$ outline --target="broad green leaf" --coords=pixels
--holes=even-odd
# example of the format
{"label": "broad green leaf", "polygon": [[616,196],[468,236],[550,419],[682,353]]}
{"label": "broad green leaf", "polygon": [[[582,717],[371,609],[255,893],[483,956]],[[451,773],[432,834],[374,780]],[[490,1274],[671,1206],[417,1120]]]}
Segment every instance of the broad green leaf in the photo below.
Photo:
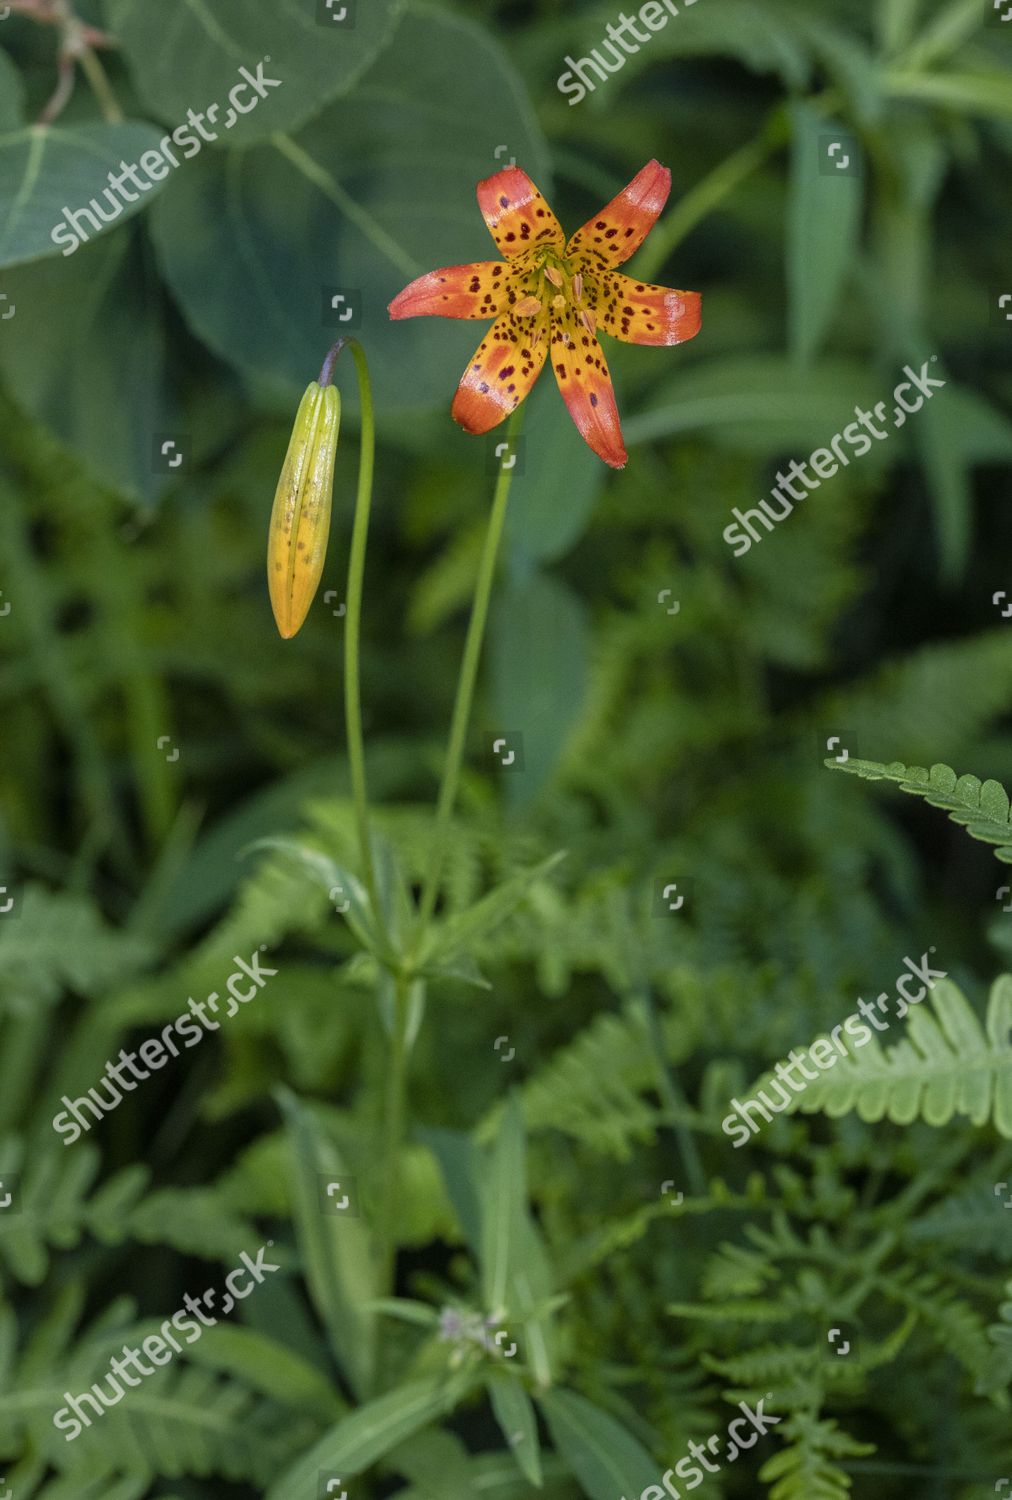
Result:
{"label": "broad green leaf", "polygon": [[242,153],[206,152],[177,175],[153,226],[165,273],[193,331],[228,363],[300,393],[319,369],[326,349],[342,329],[329,300],[345,293],[358,299],[361,315],[354,328],[367,346],[382,418],[401,428],[404,412],[437,405],[445,411],[446,443],[479,467],[481,446],[453,425],[448,410],[461,373],[483,334],[483,324],[427,318],[392,323],[386,306],[412,277],[439,266],[496,256],[475,200],[475,185],[509,160],[495,152],[504,145],[548,192],[546,152],[528,100],[502,49],[483,29],[460,17],[411,3],[391,43],[348,96],[327,108],[295,141],[285,137]]}
{"label": "broad green leaf", "polygon": [[507,517],[507,534],[516,552],[541,562],[553,561],[568,552],[586,529],[595,503],[601,493],[608,470],[586,444],[565,411],[554,380],[550,376],[538,384],[529,399],[523,432],[524,472],[514,479]]}
{"label": "broad green leaf", "polygon": [[525,1477],[538,1489],[543,1485],[540,1445],[534,1409],[529,1396],[519,1380],[504,1373],[494,1372],[487,1377],[487,1385],[494,1414],[508,1446]]}
{"label": "broad green leaf", "polygon": [[635,1500],[650,1486],[658,1486],[661,1472],[647,1451],[609,1414],[576,1393],[557,1388],[540,1395],[538,1402],[546,1419],[555,1447],[591,1500]]}
{"label": "broad green leaf", "polygon": [[0,49],[0,133],[17,130],[22,123],[24,115],[24,88],[19,71],[5,52]]}
{"label": "broad green leaf", "polygon": [[367,1403],[339,1423],[268,1489],[266,1500],[304,1500],[315,1493],[320,1473],[330,1471],[342,1478],[359,1474],[411,1435],[453,1409],[466,1393],[474,1378],[471,1373],[460,1371],[453,1375],[418,1380],[399,1387]]}
{"label": "broad green leaf", "polygon": [[586,607],[566,583],[549,575],[535,574],[523,580],[514,579],[500,591],[493,607],[491,651],[493,721],[490,730],[522,734],[523,769],[498,772],[507,801],[515,807],[530,803],[547,784],[582,708],[589,664],[589,634]]}
{"label": "broad green leaf", "polygon": [[[79,252],[79,246],[105,234],[109,228],[142,211],[165,188],[168,176],[159,181],[141,169],[136,182],[149,184],[146,191],[123,184],[133,201],[110,185],[109,173],[120,174],[121,162],[139,167],[141,157],[158,146],[160,133],[149,125],[129,122],[22,127],[0,136],[0,269],[58,255],[66,259]],[[74,215],[75,228],[65,219],[65,210]]]}
{"label": "broad green leaf", "polygon": [[[625,62],[620,74],[627,83],[665,58],[724,56],[733,57],[755,73],[777,73],[790,88],[803,88],[810,74],[810,62],[789,19],[782,19],[772,7],[755,0],[721,0],[718,5],[699,4],[695,10],[678,4],[677,13]],[[599,44],[608,23],[615,21],[616,11],[607,5],[586,18],[582,28],[587,40],[584,52]],[[596,93],[596,102],[607,108],[608,94],[603,84]]]}
{"label": "broad green leaf", "polygon": [[0,373],[18,403],[29,415],[45,425],[103,481],[137,499],[153,497],[169,483],[166,474],[154,471],[153,452],[158,437],[179,430],[179,419],[167,402],[163,329],[152,297],[147,293],[143,258],[127,230],[81,250],[68,260],[48,260],[4,273],[3,291],[16,310],[0,336]]}
{"label": "broad green leaf", "polygon": [[279,1089],[276,1094],[289,1129],[294,1169],[293,1188],[295,1226],[311,1296],[330,1336],[331,1346],[356,1393],[362,1394],[371,1383],[375,1356],[376,1318],[366,1307],[375,1296],[372,1251],[368,1232],[362,1217],[325,1213],[322,1206],[323,1180],[348,1178],[336,1147],[306,1107],[288,1089]]}
{"label": "broad green leaf", "polygon": [[[806,364],[819,349],[839,301],[858,246],[863,184],[861,175],[849,175],[858,164],[853,158],[858,147],[849,140],[833,162],[829,161],[827,143],[834,133],[834,125],[806,105],[800,103],[793,108],[793,136],[787,254],[787,268],[791,351],[799,361]],[[837,169],[849,157],[848,167]]]}
{"label": "broad green leaf", "polygon": [[[327,20],[325,5],[314,0],[185,0],[167,7],[162,0],[106,0],[110,24],[123,49],[144,102],[154,114],[181,127],[192,111],[199,117],[208,116],[199,134],[218,135],[218,143],[242,146],[268,138],[273,132],[297,129],[336,96],[347,91],[388,41],[403,0],[335,0]],[[262,63],[261,94],[244,82],[243,68],[255,79]],[[191,122],[190,135],[199,138]]]}
{"label": "broad green leaf", "polygon": [[[628,445],[695,430],[706,431],[719,444],[740,451],[773,456],[793,449],[807,453],[826,443],[854,418],[854,405],[873,406],[887,394],[865,366],[854,361],[824,360],[803,371],[782,357],[763,355],[715,360],[675,375],[658,390],[651,409],[624,422]],[[862,463],[884,462],[887,444],[874,447]]]}

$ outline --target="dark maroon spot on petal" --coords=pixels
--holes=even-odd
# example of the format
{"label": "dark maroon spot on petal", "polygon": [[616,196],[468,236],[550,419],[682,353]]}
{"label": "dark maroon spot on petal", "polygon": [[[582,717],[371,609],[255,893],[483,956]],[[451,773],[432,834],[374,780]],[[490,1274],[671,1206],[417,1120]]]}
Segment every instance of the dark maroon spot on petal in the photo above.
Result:
{"label": "dark maroon spot on petal", "polygon": [[613,227],[607,230],[604,237],[607,239],[613,238],[617,233],[617,229]]}
{"label": "dark maroon spot on petal", "polygon": [[606,221],[597,221],[594,227],[600,230],[606,228]]}
{"label": "dark maroon spot on petal", "polygon": [[490,389],[488,383],[483,381],[479,385],[478,390],[483,394],[487,394]]}
{"label": "dark maroon spot on petal", "polygon": [[509,206],[509,199],[505,196],[501,196],[499,202],[501,207],[506,208]]}
{"label": "dark maroon spot on petal", "polygon": [[598,405],[598,398],[596,394],[592,393],[590,395],[590,402],[593,408]]}
{"label": "dark maroon spot on petal", "polygon": [[515,372],[515,365],[509,365],[502,368],[499,373],[501,379],[506,379]]}

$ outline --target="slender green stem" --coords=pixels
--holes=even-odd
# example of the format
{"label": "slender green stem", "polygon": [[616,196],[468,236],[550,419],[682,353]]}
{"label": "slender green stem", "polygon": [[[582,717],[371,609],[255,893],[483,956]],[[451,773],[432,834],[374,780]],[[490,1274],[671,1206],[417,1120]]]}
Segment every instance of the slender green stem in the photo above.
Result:
{"label": "slender green stem", "polygon": [[[504,466],[500,471],[495,490],[480,563],[451,724],[448,750],[437,804],[436,823],[420,904],[415,946],[416,952],[435,907],[443,868],[447,830],[455,801],[498,555],[514,470]],[[513,440],[521,427],[523,410],[522,405],[513,413],[506,430],[508,439]]]}
{"label": "slender green stem", "polygon": [[350,775],[363,876],[377,925],[382,933],[383,923],[375,876],[370,833],[361,708],[360,673],[360,629],[364,571],[374,475],[375,443],[375,416],[371,382],[365,353],[356,339],[339,340],[328,356],[320,376],[321,385],[329,384],[337,358],[345,344],[350,345],[355,361],[360,395],[361,417],[360,461],[346,590],[344,699]]}
{"label": "slender green stem", "polygon": [[410,980],[403,973],[395,978],[395,1014],[393,1042],[387,1077],[384,1138],[382,1160],[382,1199],[379,1228],[380,1261],[379,1296],[392,1295],[395,1281],[396,1247],[396,1220],[400,1191],[399,1156],[404,1127],[407,1063],[407,1032]]}
{"label": "slender green stem", "polygon": [[637,263],[640,277],[649,278],[657,274],[665,260],[687,235],[743,181],[761,166],[789,137],[788,119],[779,105],[772,113],[764,130],[755,138],[729,156],[693,187],[655,229],[641,252]]}

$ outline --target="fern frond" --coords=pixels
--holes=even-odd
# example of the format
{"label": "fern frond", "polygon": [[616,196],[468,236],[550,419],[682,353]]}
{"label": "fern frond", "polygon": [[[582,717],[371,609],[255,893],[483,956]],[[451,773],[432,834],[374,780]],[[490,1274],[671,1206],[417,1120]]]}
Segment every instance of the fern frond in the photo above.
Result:
{"label": "fern frond", "polygon": [[[585,1026],[574,1042],[556,1052],[520,1090],[524,1121],[529,1131],[558,1128],[619,1161],[631,1158],[631,1143],[652,1140],[661,1112],[641,1096],[656,1083],[656,1064],[648,1022],[640,1007],[630,1005],[618,1014],[604,1013]],[[478,1130],[480,1139],[491,1135],[502,1110],[498,1106]]]}
{"label": "fern frond", "polygon": [[972,837],[998,846],[994,851],[997,859],[1012,864],[1012,829],[1009,794],[1000,783],[991,779],[983,781],[971,774],[958,775],[950,766],[939,763],[928,769],[896,762],[889,765],[852,758],[843,763],[828,759],[824,762],[827,767],[872,780],[887,780],[896,783],[902,791],[921,796],[931,805],[946,810],[952,820],[964,826]]}
{"label": "fern frond", "polygon": [[[977,1388],[979,1392],[991,1395],[1007,1391],[1012,1382],[1012,1281],[1008,1281],[1005,1290],[1009,1300],[1002,1304],[999,1309],[1000,1322],[991,1325],[987,1331],[987,1336],[994,1347],[984,1375]],[[1009,1404],[1006,1395],[1004,1405]]]}
{"label": "fern frond", "polygon": [[788,1446],[768,1460],[760,1471],[760,1480],[772,1483],[768,1500],[847,1500],[851,1489],[851,1479],[835,1461],[841,1458],[863,1456],[875,1452],[874,1445],[859,1442],[840,1429],[835,1421],[823,1419],[810,1412],[794,1412],[779,1431]]}
{"label": "fern frond", "polygon": [[15,1278],[27,1285],[39,1286],[48,1274],[51,1249],[72,1249],[88,1234],[105,1245],[118,1245],[128,1240],[170,1246],[181,1253],[216,1260],[233,1260],[236,1245],[255,1242],[255,1230],[211,1189],[165,1189],[143,1196],[151,1174],[146,1166],[134,1165],[121,1169],[92,1191],[100,1170],[100,1152],[91,1142],[79,1143],[71,1150],[55,1145],[26,1156],[21,1138],[9,1137],[0,1143],[0,1161],[15,1186],[14,1204],[0,1216],[0,1260]]}
{"label": "fern frond", "polygon": [[[885,1049],[874,1035],[859,1049],[849,1037],[847,1054],[834,1051],[834,1062],[791,1099],[784,1112],[823,1113],[835,1118],[854,1110],[868,1124],[887,1118],[901,1125],[920,1118],[933,1126],[945,1125],[958,1113],[979,1126],[990,1121],[1003,1137],[1012,1139],[1012,976],[1001,976],[991,988],[985,1032],[965,997],[950,980],[938,981],[930,993],[934,1015],[924,1007],[910,1010],[906,1038]],[[760,1080],[751,1090],[752,1098],[766,1080]]]}
{"label": "fern frond", "polygon": [[940,1347],[955,1356],[964,1367],[979,1380],[984,1379],[989,1366],[991,1353],[981,1316],[935,1274],[918,1272],[913,1266],[905,1266],[897,1271],[876,1277],[876,1283],[888,1297],[916,1314],[920,1322],[931,1334]]}

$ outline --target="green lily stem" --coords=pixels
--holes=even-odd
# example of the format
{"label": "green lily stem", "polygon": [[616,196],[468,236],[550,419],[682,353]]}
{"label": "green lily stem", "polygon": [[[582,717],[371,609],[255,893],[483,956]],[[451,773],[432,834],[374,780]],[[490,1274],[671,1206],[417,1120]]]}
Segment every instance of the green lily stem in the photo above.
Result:
{"label": "green lily stem", "polygon": [[385,1126],[382,1157],[382,1197],[379,1221],[379,1296],[392,1296],[395,1288],[396,1246],[396,1221],[400,1197],[399,1157],[404,1128],[407,1066],[407,1033],[410,980],[401,973],[395,980],[395,1013],[392,1049],[387,1077],[385,1109]]}
{"label": "green lily stem", "polygon": [[372,388],[365,351],[355,338],[340,339],[329,353],[320,374],[320,386],[330,384],[336,361],[346,344],[350,346],[354,357],[360,395],[361,417],[360,459],[346,591],[344,700],[350,776],[363,877],[375,921],[382,934],[383,922],[375,876],[370,831],[361,708],[360,671],[360,629],[364,571],[374,476],[375,446],[375,420]]}
{"label": "green lily stem", "polygon": [[[452,718],[446,761],[437,804],[436,823],[420,902],[414,952],[418,951],[436,904],[445,856],[446,835],[456,796],[499,549],[505,521],[514,468],[502,467],[498,477],[481,557]],[[523,405],[514,410],[506,429],[507,440],[514,440],[522,426]]]}

